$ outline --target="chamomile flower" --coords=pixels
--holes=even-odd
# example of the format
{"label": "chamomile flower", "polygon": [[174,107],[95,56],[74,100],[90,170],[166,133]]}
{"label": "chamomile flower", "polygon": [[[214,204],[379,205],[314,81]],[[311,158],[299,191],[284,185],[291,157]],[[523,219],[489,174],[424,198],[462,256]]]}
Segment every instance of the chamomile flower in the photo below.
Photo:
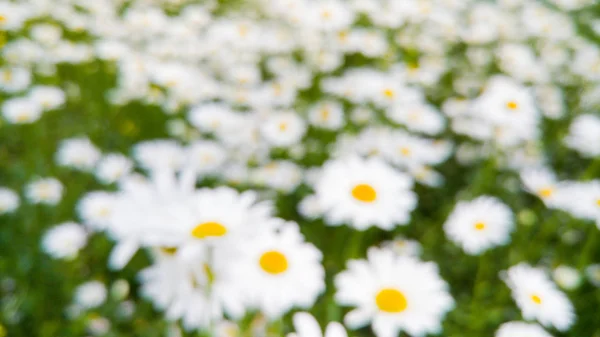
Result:
{"label": "chamomile flower", "polygon": [[13,93],[25,90],[31,83],[31,71],[25,68],[21,67],[5,67],[0,69],[0,90],[10,93]]}
{"label": "chamomile flower", "polygon": [[555,268],[552,273],[553,278],[556,283],[562,288],[566,290],[573,290],[577,288],[581,285],[582,278],[578,270],[572,267],[564,265],[560,265]]}
{"label": "chamomile flower", "polygon": [[581,115],[575,118],[569,129],[569,133],[565,139],[565,142],[568,147],[577,151],[583,156],[592,158],[595,157],[600,156],[600,119],[596,116],[588,114],[589,115]]}
{"label": "chamomile flower", "polygon": [[187,148],[188,162],[195,167],[196,171],[199,175],[209,175],[218,173],[223,166],[227,158],[227,154],[224,148],[219,143],[212,141],[207,141],[203,140],[201,141],[197,141],[193,143]]}
{"label": "chamomile flower", "polygon": [[86,137],[82,137],[80,138],[74,138],[63,140],[60,144],[56,154],[55,159],[58,165],[88,172],[92,171],[100,158],[101,154],[97,147]]}
{"label": "chamomile flower", "polygon": [[301,140],[306,131],[306,122],[294,112],[281,112],[270,115],[261,127],[261,134],[268,143],[276,147],[288,147],[295,144]]}
{"label": "chamomile flower", "polygon": [[322,173],[315,186],[315,194],[325,214],[325,221],[330,225],[340,225],[345,223],[360,230],[373,226],[388,230],[398,225],[406,225],[410,219],[410,212],[416,207],[417,197],[411,189],[413,183],[410,177],[395,170],[377,158],[363,159],[356,157],[350,157],[329,161],[324,165]]}
{"label": "chamomile flower", "polygon": [[276,227],[279,222],[271,218],[272,206],[270,202],[259,202],[257,194],[251,191],[240,193],[228,187],[221,187],[214,189],[202,189],[195,191],[191,197],[174,204],[165,211],[172,212],[174,219],[169,223],[163,225],[170,228],[172,233],[177,239],[179,246],[183,249],[198,249],[200,243],[216,245],[230,245],[243,238],[247,238],[260,233],[261,231]]}
{"label": "chamomile flower", "polygon": [[115,153],[110,153],[105,155],[98,161],[95,172],[95,175],[98,180],[103,183],[108,184],[114,183],[131,172],[133,168],[133,164],[132,160],[126,157],[121,154]]}
{"label": "chamomile flower", "polygon": [[100,191],[92,192],[85,195],[77,204],[77,212],[84,225],[92,229],[99,230],[103,230],[108,226],[112,212],[113,204],[117,197],[112,193]]}
{"label": "chamomile flower", "polygon": [[430,333],[438,333],[442,331],[441,323],[446,313],[454,307],[454,301],[449,293],[447,283],[440,278],[437,267],[434,263],[420,261],[410,256],[398,256],[388,249],[370,248],[367,254],[367,260],[351,260],[348,264],[348,269],[335,276],[336,293],[334,298],[339,305],[356,307],[344,317],[345,325],[353,329],[364,327],[370,323],[374,332],[377,337],[390,337],[397,336],[402,331],[410,335],[420,336]]}
{"label": "chamomile flower", "polygon": [[0,215],[14,212],[18,208],[20,204],[19,196],[13,190],[4,187],[0,187]]}
{"label": "chamomile flower", "polygon": [[287,335],[287,337],[347,337],[347,334],[344,328],[340,323],[334,322],[329,323],[325,330],[324,335],[317,321],[311,314],[304,312],[299,312],[293,315],[293,322],[296,332]]}
{"label": "chamomile flower", "polygon": [[45,233],[42,239],[42,248],[47,254],[56,259],[72,259],[76,257],[78,253],[87,243],[87,233],[81,225],[73,222],[67,222],[54,226]]}
{"label": "chamomile flower", "polygon": [[527,264],[521,263],[508,269],[505,281],[512,291],[512,296],[515,301],[521,310],[523,317],[529,320],[535,319],[545,326],[550,327],[554,327],[561,331],[565,331],[575,322],[575,315],[573,306],[566,295],[560,291],[543,270],[534,268]]}
{"label": "chamomile flower", "polygon": [[84,308],[90,309],[95,308],[103,304],[107,297],[107,291],[106,287],[103,282],[95,281],[89,281],[77,287],[75,291],[75,303]]}
{"label": "chamomile flower", "polygon": [[521,171],[521,179],[526,190],[540,198],[548,207],[555,207],[559,206],[561,202],[559,185],[560,185],[555,176],[548,168],[543,167],[539,168],[528,168]]}
{"label": "chamomile flower", "polygon": [[528,323],[515,321],[502,324],[495,333],[495,337],[553,337],[541,327],[537,324],[533,323]]}
{"label": "chamomile flower", "polygon": [[470,201],[459,201],[444,224],[444,230],[449,239],[462,247],[465,252],[471,255],[478,255],[488,249],[498,246],[507,244],[510,240],[510,234],[514,229],[514,225],[513,214],[510,208],[495,197],[483,196]]}
{"label": "chamomile flower", "polygon": [[275,232],[264,231],[261,236],[243,245],[243,253],[232,268],[233,278],[243,280],[243,293],[249,306],[257,309],[271,319],[279,317],[294,307],[307,308],[313,305],[318,295],[325,290],[324,275],[324,270],[320,263],[322,256],[321,252],[311,244],[305,242],[296,223],[289,222],[284,224]]}
{"label": "chamomile flower", "polygon": [[29,202],[36,204],[56,205],[61,201],[63,194],[63,184],[58,180],[54,178],[42,178],[34,180],[25,187],[25,196]]}
{"label": "chamomile flower", "polygon": [[64,104],[66,100],[65,94],[63,90],[57,87],[49,86],[43,86],[39,85],[32,88],[29,93],[29,98],[33,101],[40,105],[44,110],[52,110],[57,108]]}
{"label": "chamomile flower", "polygon": [[343,108],[339,103],[332,101],[325,101],[316,105],[309,111],[308,116],[309,122],[314,125],[321,128],[332,130],[337,130],[341,128],[345,124]]}
{"label": "chamomile flower", "polygon": [[166,140],[157,140],[147,141],[136,144],[133,150],[134,159],[144,168],[148,170],[176,170],[182,167],[185,161],[185,151],[176,141],[164,139]]}
{"label": "chamomile flower", "polygon": [[2,112],[5,119],[9,122],[15,124],[25,124],[32,123],[40,119],[43,112],[41,105],[34,101],[29,98],[13,98],[5,101],[2,107]]}

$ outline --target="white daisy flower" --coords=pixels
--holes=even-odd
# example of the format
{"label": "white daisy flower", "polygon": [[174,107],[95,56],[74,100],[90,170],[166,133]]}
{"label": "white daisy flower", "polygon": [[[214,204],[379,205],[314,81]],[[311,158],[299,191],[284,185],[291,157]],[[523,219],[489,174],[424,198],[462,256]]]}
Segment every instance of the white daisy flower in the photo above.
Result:
{"label": "white daisy flower", "polygon": [[543,167],[538,168],[528,168],[521,171],[520,176],[524,186],[527,191],[537,196],[549,207],[555,208],[559,206],[561,202],[559,184],[554,173],[547,168]]}
{"label": "white daisy flower", "polygon": [[308,113],[308,119],[311,124],[321,128],[332,130],[338,130],[344,126],[345,122],[345,118],[343,108],[341,104],[337,102],[333,101],[325,101],[319,103],[310,109]]}
{"label": "white daisy flower", "polygon": [[534,319],[538,321],[543,325],[547,327],[554,327],[561,331],[566,331],[574,322],[576,317],[573,306],[567,296],[559,290],[556,286],[549,278],[543,270],[535,268],[523,263],[508,268],[506,275],[505,283],[511,288],[513,298],[519,307],[524,318],[528,320]]}
{"label": "white daisy flower", "polygon": [[316,300],[317,296],[325,290],[324,275],[324,270],[321,264],[322,253],[311,244],[305,242],[296,223],[288,222],[280,227],[277,232],[263,232],[262,235],[244,245],[243,253],[231,268],[233,279],[245,280],[240,285],[243,289],[243,293],[250,307],[258,309],[270,319],[279,317],[294,307],[305,308],[311,307]]}
{"label": "white daisy flower", "polygon": [[418,241],[414,240],[407,239],[403,237],[397,237],[393,240],[383,242],[381,246],[392,251],[396,254],[401,256],[405,256],[420,257],[422,250],[422,246]]}
{"label": "white daisy flower", "polygon": [[288,193],[292,192],[302,181],[302,171],[296,164],[290,161],[278,160],[280,161],[274,161],[254,170],[252,174],[252,179],[254,183],[267,186],[277,191]]}
{"label": "white daisy flower", "polygon": [[0,215],[14,212],[18,208],[20,204],[20,200],[18,194],[12,190],[8,188],[0,187]]}
{"label": "white daisy flower", "polygon": [[398,225],[406,225],[410,219],[410,212],[416,207],[417,198],[414,192],[410,190],[413,183],[410,177],[395,170],[377,158],[363,159],[354,156],[348,158],[329,161],[324,165],[322,173],[315,186],[315,193],[324,212],[326,222],[331,225],[339,225],[345,223],[360,230],[373,226],[388,230]]}
{"label": "white daisy flower", "polygon": [[265,140],[270,144],[277,147],[287,147],[295,144],[301,140],[306,131],[306,123],[296,112],[281,112],[279,113],[275,113],[267,117],[267,119],[261,127],[261,133]]}
{"label": "white daisy flower", "polygon": [[287,337],[347,337],[347,334],[344,328],[340,323],[334,322],[329,323],[323,335],[322,331],[316,319],[310,314],[306,312],[299,312],[293,315],[293,322],[296,332],[287,335]]}
{"label": "white daisy flower", "polygon": [[454,307],[454,301],[449,293],[447,283],[440,278],[437,266],[430,262],[422,262],[412,257],[395,255],[390,249],[370,248],[367,254],[367,260],[351,260],[348,264],[348,270],[342,272],[335,277],[335,284],[337,291],[335,295],[336,302],[342,305],[357,307],[345,316],[344,321],[347,326],[353,329],[358,329],[370,323],[374,332],[377,337],[391,337],[396,336],[403,331],[410,335],[421,336],[429,333],[436,334],[441,333],[442,329],[441,323],[446,313]]}
{"label": "white daisy flower", "polygon": [[83,198],[81,198],[77,205],[77,211],[80,218],[83,222],[83,224],[92,229],[97,230],[103,230],[108,226],[112,212],[113,204],[117,197],[111,193],[100,191],[87,193]]}
{"label": "white daisy flower", "polygon": [[582,281],[582,277],[578,270],[572,267],[564,265],[559,265],[552,271],[552,275],[555,282],[562,288],[566,290],[573,290],[577,288],[581,285]]}
{"label": "white daisy flower", "polygon": [[107,297],[107,291],[106,287],[103,282],[95,281],[89,281],[77,287],[75,291],[75,296],[74,300],[76,304],[86,309],[90,309],[98,307],[104,303]]}
{"label": "white daisy flower", "polygon": [[319,217],[323,214],[318,198],[314,195],[309,195],[302,199],[298,205],[297,210],[302,217],[309,219],[315,219]]}
{"label": "white daisy flower", "polygon": [[569,129],[569,133],[564,141],[568,147],[577,151],[583,156],[591,158],[600,156],[600,118],[590,114],[585,115],[576,116]]}
{"label": "white daisy flower", "polygon": [[41,242],[43,250],[52,257],[56,259],[72,259],[76,257],[78,253],[87,243],[87,234],[83,227],[76,223],[72,222],[67,222],[55,226],[48,230],[44,235]]}
{"label": "white daisy flower", "polygon": [[0,69],[0,90],[10,93],[14,93],[25,90],[31,83],[31,71],[25,68],[19,67],[5,67]]}
{"label": "white daisy flower", "polygon": [[39,85],[32,88],[29,92],[28,97],[39,105],[45,110],[52,110],[57,108],[63,105],[66,100],[66,96],[63,90],[57,87]]}
{"label": "white daisy flower", "polygon": [[29,202],[36,204],[56,205],[61,201],[63,194],[64,187],[60,181],[54,178],[40,178],[32,182],[25,186],[25,196]]}
{"label": "white daisy flower", "polygon": [[80,138],[75,138],[63,140],[60,144],[55,157],[58,165],[72,168],[78,170],[89,172],[91,172],[102,155],[100,151],[87,137],[82,137]]}
{"label": "white daisy flower", "polygon": [[23,124],[32,123],[40,119],[43,112],[41,105],[29,98],[13,98],[5,101],[2,107],[2,112],[5,119],[9,122],[15,124]]}
{"label": "white daisy flower", "polygon": [[127,175],[131,172],[133,168],[133,164],[132,160],[118,153],[110,153],[103,156],[98,162],[96,167],[95,174],[96,178],[101,182],[105,184],[111,184],[116,182],[123,177]]}
{"label": "white daisy flower", "polygon": [[160,169],[175,170],[180,169],[184,163],[186,158],[185,151],[178,142],[171,140],[153,140],[151,141],[147,141],[136,144],[133,150],[133,154],[136,161],[144,168],[148,170],[156,170]]}
{"label": "white daisy flower", "polygon": [[215,189],[201,189],[194,192],[192,196],[173,204],[165,210],[172,216],[172,220],[163,225],[170,230],[176,241],[177,245],[185,249],[195,250],[201,248],[198,243],[204,243],[209,245],[235,247],[235,243],[244,238],[248,238],[258,235],[261,231],[274,228],[279,224],[278,220],[270,218],[273,211],[271,202],[258,202],[258,195],[251,191],[240,193],[233,189],[226,187],[219,187]]}
{"label": "white daisy flower", "polygon": [[219,173],[220,170],[223,166],[227,158],[227,152],[219,143],[212,141],[207,141],[203,140],[201,141],[197,141],[189,145],[187,149],[188,162],[194,167],[199,175],[207,175]]}
{"label": "white daisy flower", "polygon": [[528,323],[515,321],[502,324],[495,333],[495,337],[553,337],[541,327],[537,324],[533,323]]}
{"label": "white daisy flower", "polygon": [[495,197],[483,196],[470,201],[459,201],[444,224],[444,230],[449,239],[462,247],[466,253],[473,255],[478,255],[488,249],[498,246],[507,244],[510,240],[510,234],[514,229],[514,225],[513,214],[510,208]]}

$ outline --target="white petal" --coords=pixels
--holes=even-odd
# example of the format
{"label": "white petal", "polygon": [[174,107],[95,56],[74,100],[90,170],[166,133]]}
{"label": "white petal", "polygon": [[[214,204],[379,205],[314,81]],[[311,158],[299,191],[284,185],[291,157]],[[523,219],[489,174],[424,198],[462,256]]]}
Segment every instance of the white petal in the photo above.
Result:
{"label": "white petal", "polygon": [[320,327],[318,323],[315,318],[311,315],[307,313],[303,312],[298,312],[293,317],[293,322],[295,329],[297,333],[300,337],[313,337],[322,336]]}
{"label": "white petal", "polygon": [[120,270],[128,263],[139,248],[138,242],[130,241],[125,241],[116,245],[113,249],[110,255],[109,260],[109,267],[114,270]]}
{"label": "white petal", "polygon": [[336,322],[331,322],[327,327],[325,334],[325,337],[347,337],[347,334],[344,328],[340,323]]}

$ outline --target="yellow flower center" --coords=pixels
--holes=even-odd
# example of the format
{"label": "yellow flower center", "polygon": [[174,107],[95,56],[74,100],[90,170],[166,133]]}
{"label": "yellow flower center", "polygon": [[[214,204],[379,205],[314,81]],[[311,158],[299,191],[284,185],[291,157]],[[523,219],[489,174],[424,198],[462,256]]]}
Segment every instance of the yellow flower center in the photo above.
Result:
{"label": "yellow flower center", "polygon": [[285,272],[288,268],[288,263],[287,259],[285,255],[277,251],[269,251],[264,253],[261,257],[259,262],[262,269],[266,272],[270,274],[276,275]]}
{"label": "yellow flower center", "polygon": [[285,132],[286,131],[288,127],[287,123],[283,122],[279,124],[279,129],[281,132]]}
{"label": "yellow flower center", "polygon": [[552,188],[548,187],[547,188],[543,188],[538,191],[538,195],[543,198],[547,198],[551,196],[552,196],[553,192],[554,192]]}
{"label": "yellow flower center", "polygon": [[600,199],[597,199],[596,202],[596,204],[599,208],[600,206]]}
{"label": "yellow flower center", "polygon": [[0,24],[4,24],[2,23],[6,22],[6,17],[4,15],[0,14]]}
{"label": "yellow flower center", "polygon": [[331,18],[332,14],[329,10],[324,10],[323,12],[322,10],[321,17],[325,20],[327,20]]}
{"label": "yellow flower center", "polygon": [[534,303],[538,304],[538,305],[542,303],[542,299],[539,296],[535,295],[531,295],[531,299]]}
{"label": "yellow flower center", "polygon": [[394,98],[395,94],[393,90],[391,89],[387,89],[383,90],[383,92],[384,96],[390,99]]}
{"label": "yellow flower center", "polygon": [[199,239],[203,239],[209,237],[217,237],[224,236],[227,232],[227,228],[221,224],[217,222],[206,222],[196,226],[191,232],[192,236]]}
{"label": "yellow flower center", "polygon": [[371,186],[367,184],[357,184],[352,190],[352,196],[359,201],[369,203],[375,201],[377,196],[376,190]]}
{"label": "yellow flower center", "polygon": [[519,107],[517,102],[513,101],[510,101],[506,103],[506,107],[511,110],[515,110]]}
{"label": "yellow flower center", "polygon": [[404,156],[410,156],[411,152],[410,148],[406,147],[402,147],[400,150],[400,153]]}
{"label": "yellow flower center", "polygon": [[376,304],[379,309],[384,312],[391,313],[399,313],[404,311],[407,307],[407,302],[406,298],[403,293],[395,289],[391,288],[385,288],[378,292],[376,296]]}
{"label": "yellow flower center", "polygon": [[320,112],[320,116],[322,120],[327,120],[329,117],[330,113],[329,109],[325,108],[323,108]]}
{"label": "yellow flower center", "polygon": [[486,224],[482,222],[477,222],[474,226],[476,230],[480,231],[485,229],[486,228]]}

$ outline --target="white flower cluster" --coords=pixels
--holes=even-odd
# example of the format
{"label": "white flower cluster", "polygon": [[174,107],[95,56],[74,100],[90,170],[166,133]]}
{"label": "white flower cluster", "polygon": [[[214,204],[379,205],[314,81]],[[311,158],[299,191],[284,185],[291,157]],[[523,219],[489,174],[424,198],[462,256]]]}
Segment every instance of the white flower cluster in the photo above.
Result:
{"label": "white flower cluster", "polygon": [[[0,3],[0,27],[9,34],[24,32],[22,37],[7,42],[0,53],[5,61],[0,69],[1,113],[9,124],[33,123],[45,112],[67,106],[78,90],[39,84],[59,75],[63,65],[106,70],[116,76],[116,84],[104,94],[111,105],[124,107],[133,102],[159,107],[169,117],[168,130],[174,139],[154,139],[135,144],[131,158],[120,153],[103,153],[85,136],[67,139],[57,147],[56,165],[92,174],[112,191],[89,191],[76,206],[83,226],[69,221],[48,230],[42,241],[43,250],[55,258],[73,259],[87,243],[88,232],[104,232],[116,243],[108,262],[113,269],[123,268],[140,248],[151,254],[152,264],[138,273],[142,293],[171,321],[181,320],[187,329],[206,329],[257,310],[273,321],[295,308],[310,309],[325,290],[326,280],[322,253],[302,234],[300,224],[280,218],[272,199],[294,195],[303,226],[347,226],[356,231],[377,230],[390,232],[400,226],[409,226],[419,203],[418,188],[441,188],[446,181],[442,165],[453,159],[466,166],[480,158],[498,158],[499,168],[520,173],[524,190],[539,197],[548,206],[600,224],[600,180],[560,181],[548,167],[542,148],[546,124],[573,120],[561,144],[590,160],[600,156],[600,119],[593,112],[600,99],[600,48],[579,35],[570,12],[586,8],[593,0],[554,0],[547,3],[522,0],[479,1],[475,0],[260,0],[244,5],[244,13],[217,14],[216,4],[189,1],[24,0]],[[348,260],[347,269],[334,276],[335,304],[352,308],[344,317],[344,325],[355,330],[370,324],[377,337],[392,337],[404,332],[412,336],[441,333],[443,320],[455,304],[449,285],[440,275],[437,264],[420,260],[420,242],[399,239],[368,250],[366,259]],[[512,209],[495,195],[480,195],[469,201],[459,199],[443,226],[447,238],[471,256],[509,243],[516,228]],[[505,280],[526,320],[538,320],[544,327],[567,331],[575,319],[572,303],[540,269],[519,263],[508,270]],[[57,205],[66,189],[56,178],[41,178],[25,186],[25,197],[33,204]],[[542,327],[532,323],[508,322],[499,327],[496,336],[550,336]],[[102,284],[84,284],[75,297],[82,307],[100,306],[107,294]],[[308,313],[295,315],[296,337],[322,336],[320,327]],[[0,191],[0,214],[14,212],[21,203],[16,193],[3,187]],[[566,267],[555,269],[555,279],[564,288],[575,287],[580,274]],[[325,337],[346,337],[343,326],[331,322]],[[575,91],[582,94],[574,104],[565,98]]]}

